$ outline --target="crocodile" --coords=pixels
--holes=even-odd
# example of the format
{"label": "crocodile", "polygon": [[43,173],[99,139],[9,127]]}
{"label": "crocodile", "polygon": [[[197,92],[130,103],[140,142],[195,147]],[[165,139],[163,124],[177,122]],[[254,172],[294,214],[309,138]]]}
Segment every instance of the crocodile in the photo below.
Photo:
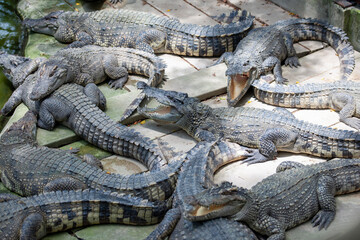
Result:
{"label": "crocodile", "polygon": [[253,83],[255,97],[261,101],[273,105],[283,107],[319,109],[331,109],[339,112],[340,117],[340,121],[360,131],[360,83],[352,81],[337,81],[329,83],[313,83],[301,85],[271,85],[265,81],[255,80]]}
{"label": "crocodile", "polygon": [[[48,95],[66,82],[73,82],[84,85],[90,82],[100,83],[105,80],[106,75],[115,78],[114,72],[118,72],[118,74],[125,74],[119,79],[109,81],[110,86],[121,87],[127,79],[127,73],[144,75],[149,77],[147,83],[152,86],[156,86],[162,81],[166,65],[160,58],[148,53],[139,50],[123,48],[109,48],[94,46],[87,46],[79,49],[64,50],[60,50],[48,60],[41,58],[32,59],[0,52],[0,65],[16,89],[3,109],[2,114],[6,115],[15,107],[23,101],[27,101],[27,106],[35,102],[30,100],[39,100]],[[131,115],[144,98],[143,94],[139,94],[127,108],[121,119],[125,119]],[[37,81],[30,84],[34,86],[30,89],[29,83],[22,85],[28,75],[37,73]],[[31,94],[28,99],[29,90]],[[118,63],[122,65],[119,68]],[[21,97],[24,93],[25,97]]]}
{"label": "crocodile", "polygon": [[296,67],[300,66],[293,43],[305,40],[316,40],[328,43],[336,52],[339,57],[340,65],[341,80],[346,80],[353,71],[355,63],[353,46],[352,48],[345,33],[340,29],[320,20],[314,19],[290,19],[288,20],[279,21],[272,25],[251,30],[247,36],[238,44],[234,52],[227,52],[222,55],[216,63],[224,62],[227,66],[226,75],[228,76],[227,89],[227,101],[229,106],[234,106],[242,98],[249,88],[254,80],[259,78],[263,74],[269,71],[273,70],[275,81],[280,84],[282,84],[288,81],[282,76],[281,65],[282,61],[291,67]]}
{"label": "crocodile", "polygon": [[155,15],[150,13],[120,9],[108,9],[92,12],[68,12],[60,11],[51,13],[44,17],[39,19],[24,19],[24,25],[33,31],[53,36],[59,41],[65,43],[72,43],[67,47],[78,47],[90,44],[111,47],[118,46],[135,48],[150,52],[161,53],[168,53],[186,56],[202,56],[213,57],[218,56],[227,51],[233,51],[238,43],[246,34],[252,26],[253,18],[245,11],[234,11],[226,19],[235,19],[238,21],[223,25],[219,24],[212,26],[205,26],[181,23],[178,19]]}
{"label": "crocodile", "polygon": [[198,141],[212,141],[220,138],[235,142],[244,146],[258,149],[254,150],[252,156],[243,161],[251,164],[275,159],[278,151],[282,151],[298,153],[303,153],[326,158],[342,157],[343,158],[356,158],[360,157],[360,133],[355,131],[342,130],[338,130],[296,119],[289,111],[279,111],[271,111],[263,109],[245,107],[231,108],[213,108],[200,102],[198,99],[189,97],[184,93],[153,88],[139,82],[137,87],[142,89],[148,98],[156,99],[161,105],[155,108],[139,108],[138,112],[161,123],[172,123],[184,130]]}
{"label": "crocodile", "polygon": [[292,228],[312,218],[311,222],[314,227],[318,226],[319,230],[328,228],[335,216],[336,210],[336,204],[334,196],[354,192],[360,190],[360,159],[334,159],[330,161],[305,166],[299,163],[289,162],[285,162],[279,166],[276,173],[266,178],[258,183],[250,189],[234,186],[228,182],[223,183],[217,187],[206,190],[190,199],[188,203],[191,207],[184,214],[186,219],[194,221],[208,220],[213,218],[230,216],[231,219],[247,223],[252,229],[269,237],[268,239],[285,239],[285,230]]}
{"label": "crocodile", "polygon": [[23,196],[29,196],[45,192],[60,190],[72,190],[89,188],[128,194],[152,201],[163,201],[169,199],[175,189],[178,173],[184,160],[184,155],[180,155],[170,163],[158,171],[153,171],[125,176],[118,174],[111,174],[100,169],[96,164],[96,159],[89,157],[82,159],[66,150],[51,148],[43,146],[39,146],[36,141],[36,124],[37,120],[36,116],[33,112],[29,111],[21,119],[16,122],[5,131],[0,138],[0,160],[1,180],[4,185],[12,191]]}
{"label": "crocodile", "polygon": [[156,239],[163,239],[167,237],[170,239],[251,239],[257,239],[254,233],[244,224],[224,218],[215,219],[203,222],[191,222],[185,219],[182,214],[189,206],[184,202],[187,198],[200,193],[205,189],[214,186],[213,180],[213,176],[216,170],[227,163],[240,160],[247,155],[246,149],[234,143],[222,142],[215,143],[203,142],[199,142],[193,149],[189,151],[188,160],[184,164],[179,175],[177,186],[174,195],[173,208],[167,212],[163,220],[153,232],[146,238],[147,240]]}
{"label": "crocodile", "polygon": [[48,234],[84,226],[113,223],[133,225],[148,225],[155,224],[160,221],[166,212],[166,204],[159,202],[150,202],[143,199],[107,191],[89,189],[84,190],[55,191],[24,198],[21,198],[15,195],[12,196],[0,194],[0,234],[0,238],[9,240],[28,239],[40,239]]}
{"label": "crocodile", "polygon": [[[29,98],[37,80],[36,73],[27,76],[20,87],[17,88],[1,110],[2,115],[10,112],[23,101],[27,107],[36,113],[40,113],[40,108],[42,108],[38,125],[48,130],[52,130],[55,125],[55,120],[61,121],[78,135],[89,142],[104,150],[125,156],[137,159],[144,164],[151,170],[156,170],[167,164],[167,158],[154,142],[132,129],[117,123],[109,118],[101,109],[105,109],[106,101],[105,97],[95,84],[91,83],[84,87],[74,84],[70,84],[61,91],[55,91],[61,99],[56,97],[52,97],[43,101],[34,101]],[[22,64],[14,65],[7,62],[9,68],[5,68],[10,80],[22,78],[16,75],[22,73],[21,69],[26,67],[28,60]],[[0,56],[0,63],[8,61]],[[65,96],[60,97],[61,93]],[[165,152],[170,153],[169,149]],[[74,92],[65,92],[74,90]],[[88,117],[97,115],[95,117]]]}

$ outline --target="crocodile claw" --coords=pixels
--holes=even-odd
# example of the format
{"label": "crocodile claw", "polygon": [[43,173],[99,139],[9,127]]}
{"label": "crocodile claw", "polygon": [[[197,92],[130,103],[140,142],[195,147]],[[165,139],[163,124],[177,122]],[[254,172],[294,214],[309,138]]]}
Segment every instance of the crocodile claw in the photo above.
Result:
{"label": "crocodile claw", "polygon": [[269,160],[269,158],[260,153],[258,149],[249,149],[253,151],[251,151],[245,150],[249,153],[249,157],[241,162],[243,163],[241,164],[246,163],[249,165],[257,163],[265,162]]}
{"label": "crocodile claw", "polygon": [[287,65],[291,67],[292,69],[292,67],[296,67],[297,68],[298,66],[302,66],[301,65],[299,62],[299,61],[298,57],[294,56],[290,57],[288,57],[285,61],[285,65]]}
{"label": "crocodile claw", "polygon": [[108,85],[109,83],[110,88],[112,88],[116,89],[121,88],[121,90],[124,86],[128,79],[127,77],[123,77],[115,80],[109,80]]}
{"label": "crocodile claw", "polygon": [[330,224],[334,219],[335,213],[331,211],[328,211],[320,210],[312,220],[312,226],[314,227],[318,226],[319,231],[320,230],[324,228],[326,230]]}

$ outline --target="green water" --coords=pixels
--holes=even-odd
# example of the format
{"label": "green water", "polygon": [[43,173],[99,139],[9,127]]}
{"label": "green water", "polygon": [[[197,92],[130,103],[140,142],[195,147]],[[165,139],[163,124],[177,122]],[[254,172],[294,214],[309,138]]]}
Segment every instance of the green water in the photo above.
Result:
{"label": "green water", "polygon": [[[17,0],[0,0],[0,51],[5,51],[9,53],[23,55],[24,48],[25,44],[25,35],[21,25],[21,19],[17,16],[16,12],[16,8]],[[11,84],[2,73],[0,70],[0,109],[10,96],[13,89]],[[7,119],[1,116],[0,119],[0,131]]]}

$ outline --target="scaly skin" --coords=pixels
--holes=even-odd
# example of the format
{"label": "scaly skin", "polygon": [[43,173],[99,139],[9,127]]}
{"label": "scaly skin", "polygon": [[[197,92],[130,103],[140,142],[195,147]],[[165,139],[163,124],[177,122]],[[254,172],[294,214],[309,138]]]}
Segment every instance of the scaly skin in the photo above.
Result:
{"label": "scaly skin", "polygon": [[253,156],[243,161],[250,163],[264,162],[275,158],[278,151],[282,151],[298,153],[305,153],[316,156],[327,158],[341,157],[346,158],[356,158],[360,157],[360,132],[338,130],[298,120],[289,112],[275,112],[262,109],[241,107],[237,108],[212,108],[203,104],[194,98],[189,98],[187,94],[156,89],[148,86],[144,83],[138,83],[138,86],[143,90],[147,97],[154,98],[163,105],[155,109],[142,108],[137,110],[143,115],[163,123],[172,123],[186,131],[189,135],[200,141],[212,141],[218,139],[226,139],[248,147],[259,148],[259,151],[254,151]]}
{"label": "scaly skin", "polygon": [[[31,100],[30,95],[36,84],[36,74],[24,75],[22,70],[28,63],[35,60],[25,59],[26,61],[21,57],[11,55],[12,61],[6,63],[6,55],[0,55],[0,60],[5,62],[6,70],[11,80],[20,79],[22,83],[14,92],[1,111],[2,114],[6,114],[12,111],[18,105],[23,102],[35,113],[40,112],[40,105],[43,105],[38,125],[51,131],[55,124],[55,120],[62,122],[86,140],[103,149],[120,155],[132,157],[143,163],[151,170],[155,170],[166,164],[167,162],[160,149],[151,141],[133,130],[113,121],[103,112],[99,109],[105,109],[106,99],[98,88],[93,84],[89,84],[84,88],[80,86],[74,88],[75,92],[70,96],[71,92],[65,92],[65,99],[59,100],[53,98],[47,99],[42,102]],[[97,113],[97,118],[101,123],[97,122],[93,122],[95,118],[87,119],[89,115]],[[72,117],[77,116],[78,122],[74,122]],[[96,130],[95,136],[101,138],[93,138],[94,130]],[[75,98],[66,101],[66,97]],[[21,79],[21,75],[25,77],[25,81]],[[69,87],[68,91],[72,91],[71,87]],[[24,64],[20,64],[22,60]],[[17,62],[14,66],[13,62]],[[77,99],[75,103],[74,99]]]}
{"label": "scaly skin", "polygon": [[225,74],[228,76],[227,91],[227,101],[230,106],[234,106],[243,96],[251,85],[253,81],[257,79],[263,74],[269,71],[273,70],[276,82],[282,84],[287,81],[282,75],[281,66],[281,62],[285,61],[285,65],[292,67],[297,67],[300,65],[294,48],[292,43],[305,40],[314,40],[326,42],[334,49],[339,57],[340,65],[341,80],[346,80],[352,72],[355,64],[353,47],[349,43],[345,33],[340,29],[332,26],[325,22],[315,19],[291,19],[277,22],[273,25],[265,27],[253,29],[249,33],[238,45],[233,53],[231,52],[224,53],[218,62],[225,61],[228,68]]}
{"label": "scaly skin", "polygon": [[[128,176],[124,176],[117,174],[109,174],[93,164],[84,162],[79,158],[68,151],[40,146],[36,143],[36,124],[37,120],[35,115],[30,111],[21,119],[12,125],[8,130],[4,132],[0,139],[0,160],[1,180],[4,185],[11,190],[23,196],[28,196],[45,192],[57,190],[69,190],[91,188],[96,188],[121,193],[129,194],[153,201],[158,200],[165,200],[170,197],[175,188],[178,172],[183,162],[183,158],[173,162],[156,172],[152,171]],[[139,155],[143,154],[139,151]]]}
{"label": "scaly skin", "polygon": [[69,47],[77,47],[91,44],[110,47],[118,46],[135,48],[150,52],[161,53],[170,53],[179,55],[194,56],[209,56],[207,57],[219,56],[223,53],[229,51],[233,51],[238,42],[244,37],[246,33],[252,26],[253,17],[249,16],[246,11],[233,12],[231,16],[239,20],[226,25],[204,26],[180,23],[178,19],[141,12],[120,9],[118,10],[104,10],[92,12],[54,12],[40,19],[28,19],[24,20],[24,24],[33,31],[54,36],[59,42],[70,43]]}
{"label": "scaly skin", "polygon": [[111,192],[105,192],[101,190],[94,190],[63,191],[45,193],[26,198],[20,198],[14,195],[11,197],[0,195],[0,200],[6,199],[6,202],[0,202],[0,238],[9,240],[28,239],[40,239],[46,235],[51,233],[68,230],[73,228],[98,224],[112,223],[134,225],[146,225],[155,224],[160,221],[166,212],[167,207],[162,203],[152,203],[140,198],[132,197],[125,195],[121,195]]}
{"label": "scaly skin", "polygon": [[338,81],[330,83],[323,83],[299,85],[271,85],[263,81],[256,80],[252,85],[254,88],[254,93],[256,98],[266,103],[277,106],[284,107],[320,109],[332,109],[338,111],[340,116],[340,121],[358,130],[360,130],[360,104],[360,83],[349,81],[344,82]]}
{"label": "scaly skin", "polygon": [[82,85],[89,83],[93,83],[97,84],[102,82],[109,78],[109,83],[110,87],[118,88],[122,88],[127,81],[128,73],[143,75],[149,77],[149,83],[154,86],[161,82],[164,72],[165,65],[161,59],[152,54],[135,49],[123,48],[110,48],[95,46],[86,46],[82,48],[68,49],[62,49],[57,52],[39,67],[37,74],[38,81],[32,92],[30,98],[33,100],[40,100],[51,93],[63,84],[72,82]]}
{"label": "scaly skin", "polygon": [[234,143],[220,142],[216,144],[212,147],[212,143],[201,142],[188,153],[188,160],[184,165],[180,173],[174,197],[173,208],[167,212],[163,220],[158,226],[147,238],[147,240],[154,239],[163,239],[167,237],[170,239],[244,239],[257,239],[253,232],[245,225],[228,219],[216,219],[204,222],[193,223],[185,219],[181,214],[190,206],[185,203],[186,199],[205,190],[207,188],[214,186],[213,180],[213,176],[216,170],[222,166],[230,162],[239,160],[244,158],[247,154],[244,148]]}
{"label": "scaly skin", "polygon": [[[278,240],[285,239],[285,230],[292,228],[312,218],[312,226],[318,226],[320,231],[323,228],[327,229],[335,217],[336,207],[335,196],[360,190],[360,159],[339,159],[326,162],[305,166],[299,163],[287,162],[282,163],[278,168],[277,173],[270,176],[258,183],[249,190],[247,189],[234,187],[229,183],[224,183],[218,187],[207,190],[193,197],[188,203],[193,206],[190,210],[185,213],[186,218],[194,221],[211,219],[219,217],[231,216],[232,219],[248,223],[251,228],[258,232],[268,236],[271,240],[275,239]],[[202,209],[215,209],[205,212],[201,212]]]}
{"label": "scaly skin", "polygon": [[[48,60],[42,58],[32,59],[4,53],[0,53],[0,64],[11,81],[16,90],[5,105],[1,113],[5,115],[7,114],[23,101],[27,101],[27,106],[35,102],[30,100],[39,100],[50,94],[64,83],[73,82],[84,85],[91,82],[99,83],[103,81],[108,77],[113,79],[109,81],[110,86],[115,88],[122,87],[127,80],[127,74],[137,74],[149,77],[147,84],[152,86],[156,86],[163,80],[164,69],[166,66],[161,59],[153,55],[139,50],[122,48],[106,48],[94,46],[88,46],[78,49],[60,50]],[[129,106],[125,111],[122,120],[130,116],[145,97],[141,93]],[[28,81],[24,84],[26,77],[33,73],[36,74],[37,80]],[[27,96],[31,93],[30,98]]]}

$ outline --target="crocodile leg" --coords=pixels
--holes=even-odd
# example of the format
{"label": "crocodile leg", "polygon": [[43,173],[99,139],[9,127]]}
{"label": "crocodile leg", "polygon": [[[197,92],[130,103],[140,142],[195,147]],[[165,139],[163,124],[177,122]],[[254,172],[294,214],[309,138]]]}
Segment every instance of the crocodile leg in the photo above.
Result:
{"label": "crocodile leg", "polygon": [[228,64],[228,62],[232,60],[234,56],[232,52],[227,52],[223,53],[220,57],[212,66],[214,65],[221,64],[219,63],[226,62],[224,63]]}
{"label": "crocodile leg", "polygon": [[79,48],[84,46],[87,45],[93,44],[94,42],[93,38],[87,33],[83,32],[81,32],[76,35],[76,37],[77,41],[75,41],[68,45],[66,48]]}
{"label": "crocodile leg", "polygon": [[[44,186],[43,191],[44,192],[48,192],[64,190],[76,190],[89,188],[84,183],[74,178],[65,176],[67,177],[61,177],[54,179],[50,181]],[[39,193],[40,192],[36,193],[39,194]]]}
{"label": "crocodile leg", "polygon": [[23,86],[21,86],[16,89],[15,90],[7,101],[4,105],[0,112],[0,114],[5,115],[9,114],[13,109],[14,109],[22,102]]}
{"label": "crocodile leg", "polygon": [[87,154],[83,155],[83,161],[90,165],[98,168],[102,170],[103,170],[103,168],[100,160],[91,154]]}
{"label": "crocodile leg", "polygon": [[270,160],[275,159],[277,154],[277,148],[285,148],[290,145],[294,144],[297,138],[298,134],[284,128],[270,128],[265,131],[259,138],[259,151],[255,151],[253,155],[247,159],[243,160],[243,163],[253,164],[263,162]]}
{"label": "crocodile leg", "polygon": [[287,57],[285,60],[285,65],[287,65],[291,67],[296,67],[300,66],[299,60],[297,56],[296,57],[296,52],[294,47],[293,45],[293,41],[291,35],[285,32],[286,33],[283,33],[284,38],[284,42],[287,50]]}
{"label": "crocodile leg", "polygon": [[122,88],[127,81],[128,79],[128,74],[127,69],[123,67],[118,65],[118,63],[117,59],[114,55],[111,54],[107,55],[103,58],[103,64],[104,70],[108,77],[111,79],[108,84],[112,88],[119,89],[117,88]]}
{"label": "crocodile leg", "polygon": [[291,169],[294,169],[299,168],[304,166],[305,165],[297,162],[287,161],[286,161],[281,163],[280,163],[276,169],[276,173],[277,173]]}
{"label": "crocodile leg", "polygon": [[43,216],[39,213],[31,213],[30,215],[26,216],[22,224],[20,232],[20,240],[35,240],[37,239],[38,231],[44,231],[45,234],[45,220]]}
{"label": "crocodile leg", "polygon": [[97,106],[102,110],[104,111],[106,107],[106,99],[104,95],[94,83],[88,83],[84,88],[84,94]]}
{"label": "crocodile leg", "polygon": [[283,115],[289,118],[295,118],[295,116],[287,109],[281,107],[277,107],[272,110],[272,111]]}
{"label": "crocodile leg", "polygon": [[137,38],[135,42],[135,48],[154,54],[154,49],[155,51],[159,49],[165,45],[166,38],[166,34],[163,32],[156,29],[148,29]]}
{"label": "crocodile leg", "polygon": [[45,99],[42,103],[40,107],[39,112],[38,126],[47,130],[51,130],[54,128],[56,120],[59,121],[63,121],[70,116],[71,110],[66,106],[67,105],[60,100],[59,100],[53,97],[52,97]]}
{"label": "crocodile leg", "polygon": [[312,223],[313,227],[317,226],[320,231],[322,228],[327,229],[328,227],[334,219],[335,215],[336,207],[335,197],[334,197],[336,189],[335,185],[335,181],[332,177],[328,176],[320,176],[318,181],[317,192],[320,208],[321,209],[315,216],[312,220]]}
{"label": "crocodile leg", "polygon": [[172,233],[181,216],[180,208],[174,208],[169,210],[166,214],[164,218],[161,222],[156,228],[146,239],[147,240],[153,240],[164,239]]}
{"label": "crocodile leg", "polygon": [[277,57],[271,56],[264,60],[264,61],[262,64],[262,68],[266,71],[273,69],[273,73],[275,78],[275,81],[279,84],[284,84],[289,81],[282,76],[281,64],[280,60]]}
{"label": "crocodile leg", "polygon": [[346,93],[343,93],[339,92],[341,93],[336,93],[332,94],[331,99],[333,108],[340,110],[339,113],[340,117],[340,121],[358,130],[360,130],[360,119],[353,117],[351,117],[355,115],[356,107],[356,102],[353,96]]}

